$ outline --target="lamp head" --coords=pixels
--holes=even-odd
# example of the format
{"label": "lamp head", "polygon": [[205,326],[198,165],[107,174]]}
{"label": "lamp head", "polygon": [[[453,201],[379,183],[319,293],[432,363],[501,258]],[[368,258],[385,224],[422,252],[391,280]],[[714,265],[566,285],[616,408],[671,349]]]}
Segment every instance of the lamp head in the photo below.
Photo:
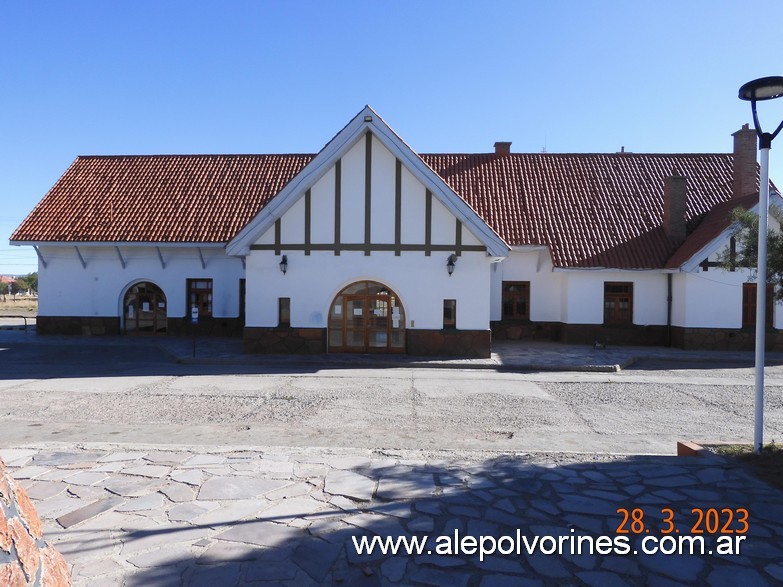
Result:
{"label": "lamp head", "polygon": [[783,76],[770,76],[761,78],[745,83],[739,90],[739,98],[748,101],[759,101],[773,99],[783,96]]}
{"label": "lamp head", "polygon": [[447,270],[450,277],[453,274],[456,262],[458,258],[456,254],[452,254],[448,257],[447,264]]}
{"label": "lamp head", "polygon": [[750,101],[754,123],[759,140],[759,149],[762,150],[771,148],[772,141],[783,128],[783,120],[778,126],[776,130],[772,133],[763,131],[759,122],[756,105],[757,101],[761,101],[774,99],[783,96],[783,77],[779,76],[772,76],[757,79],[749,82],[740,87],[738,95],[740,99]]}

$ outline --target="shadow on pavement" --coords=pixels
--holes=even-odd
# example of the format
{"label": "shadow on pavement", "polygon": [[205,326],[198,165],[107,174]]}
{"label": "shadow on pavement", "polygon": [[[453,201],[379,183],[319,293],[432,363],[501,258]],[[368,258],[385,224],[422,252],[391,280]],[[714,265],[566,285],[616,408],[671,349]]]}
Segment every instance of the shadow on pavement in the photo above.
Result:
{"label": "shadow on pavement", "polygon": [[[40,335],[14,331],[0,331],[0,372],[5,379],[106,377],[116,375],[264,374],[307,373],[335,369],[377,369],[423,367],[430,368],[483,369],[529,373],[547,371],[587,371],[598,372],[715,369],[734,369],[753,367],[753,353],[722,351],[688,351],[650,347],[620,347],[598,350],[589,347],[553,343],[500,341],[493,344],[493,356],[489,359],[456,359],[452,357],[417,357],[405,355],[365,355],[343,354],[301,355],[247,355],[243,353],[241,338],[197,338],[195,359],[192,353],[192,340],[184,337],[140,337],[118,336],[93,337]],[[767,365],[783,365],[783,353],[766,353]]]}
{"label": "shadow on pavement", "polygon": [[[409,464],[378,462],[342,471],[331,469],[322,488],[313,486],[310,494],[280,500],[249,519],[202,523],[198,517],[179,527],[124,528],[122,553],[138,570],[124,578],[126,586],[173,585],[231,586],[259,582],[286,585],[384,585],[411,584],[469,586],[580,584],[588,585],[723,584],[772,584],[783,579],[781,539],[783,532],[783,494],[725,463],[695,458],[649,457],[551,465],[508,456],[477,462],[462,461]],[[642,540],[650,550],[659,543],[670,549],[682,535],[704,540],[705,550],[714,550],[719,541],[715,534],[695,534],[698,529],[724,531],[733,548],[741,535],[740,554],[642,554]],[[352,539],[422,540],[430,537],[420,554],[357,554]],[[478,546],[499,547],[508,554],[470,554]],[[715,507],[719,521],[699,520],[694,508],[704,512]],[[734,534],[745,527],[738,513],[743,507],[749,511],[746,534]],[[366,501],[356,499],[370,488]],[[630,512],[626,522],[618,508]],[[465,552],[453,553],[458,543]],[[672,515],[673,526],[664,520]]]}

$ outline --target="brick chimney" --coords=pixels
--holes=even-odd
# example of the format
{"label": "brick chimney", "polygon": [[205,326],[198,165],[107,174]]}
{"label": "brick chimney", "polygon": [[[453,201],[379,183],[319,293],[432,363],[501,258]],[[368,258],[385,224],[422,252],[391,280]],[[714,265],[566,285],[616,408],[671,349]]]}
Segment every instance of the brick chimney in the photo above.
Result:
{"label": "brick chimney", "polygon": [[503,156],[510,155],[511,142],[503,142],[499,141],[494,143],[495,154],[499,156]]}
{"label": "brick chimney", "polygon": [[732,194],[732,198],[737,198],[753,194],[758,192],[757,177],[757,135],[755,129],[750,129],[748,124],[744,124],[741,129],[733,133],[734,141],[734,160]]}
{"label": "brick chimney", "polygon": [[678,245],[685,241],[686,237],[687,182],[687,178],[681,175],[675,170],[672,176],[668,177],[664,180],[663,227],[668,237]]}

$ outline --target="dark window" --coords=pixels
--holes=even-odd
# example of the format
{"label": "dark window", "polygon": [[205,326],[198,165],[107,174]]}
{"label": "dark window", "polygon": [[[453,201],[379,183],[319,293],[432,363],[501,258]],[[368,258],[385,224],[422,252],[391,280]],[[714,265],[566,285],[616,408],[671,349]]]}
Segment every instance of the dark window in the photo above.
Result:
{"label": "dark window", "polygon": [[529,306],[530,282],[518,282],[504,281],[502,293],[503,319],[521,319],[530,320]]}
{"label": "dark window", "polygon": [[629,282],[605,282],[604,287],[604,324],[632,324],[633,316],[633,283]]}
{"label": "dark window", "polygon": [[452,299],[445,299],[443,302],[443,329],[452,329],[456,328],[456,300]]}
{"label": "dark window", "polygon": [[[756,322],[757,294],[757,283],[743,283],[742,298],[742,327],[754,327]],[[773,314],[774,292],[772,284],[768,284],[766,290],[766,304],[765,323],[767,327],[772,327],[773,321]]]}
{"label": "dark window", "polygon": [[188,303],[188,313],[194,306],[198,308],[198,314],[199,318],[212,317],[213,285],[213,279],[187,279]]}
{"label": "dark window", "polygon": [[279,314],[279,327],[290,327],[290,298],[278,298]]}

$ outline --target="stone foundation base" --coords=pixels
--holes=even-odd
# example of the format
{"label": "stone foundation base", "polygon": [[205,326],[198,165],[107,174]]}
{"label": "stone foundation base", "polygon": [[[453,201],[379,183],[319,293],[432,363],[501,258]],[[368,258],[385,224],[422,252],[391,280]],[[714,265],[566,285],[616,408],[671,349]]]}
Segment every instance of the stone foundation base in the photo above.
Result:
{"label": "stone foundation base", "polygon": [[[489,358],[490,354],[491,335],[490,331],[438,330],[410,330],[406,330],[407,353],[411,355],[428,356],[444,356]],[[327,352],[327,329],[246,327],[244,331],[244,352],[251,354],[319,354]]]}
{"label": "stone foundation base", "polygon": [[[672,332],[673,345],[680,348],[689,349],[750,351],[755,350],[755,329],[720,329],[673,327]],[[765,351],[771,351],[780,350],[783,346],[783,337],[780,330],[768,328],[765,335]]]}
{"label": "stone foundation base", "polygon": [[584,325],[564,325],[560,341],[567,344],[586,345],[592,345],[597,342],[607,345],[616,346],[667,346],[667,326],[638,326],[634,325],[626,326]]}
{"label": "stone foundation base", "polygon": [[[119,317],[39,316],[36,320],[36,329],[38,334],[51,335],[76,335],[91,336],[118,335],[122,334]],[[243,336],[243,323],[241,318],[202,318],[195,327],[198,336],[237,337]],[[181,318],[167,318],[167,332],[160,335],[170,334],[176,336],[191,336],[194,328],[189,319]]]}
{"label": "stone foundation base", "polygon": [[414,330],[408,329],[406,333],[408,354],[416,356],[449,356],[469,358],[489,358],[491,349],[491,330],[485,330],[478,331],[472,330]]}
{"label": "stone foundation base", "polygon": [[612,326],[600,324],[567,324],[556,322],[532,322],[524,323],[501,321],[492,323],[492,331],[494,338],[502,340],[540,340],[579,345],[593,345],[596,341],[602,344],[615,345],[648,346],[664,346],[668,343],[667,326],[639,326],[635,325],[621,326]]}
{"label": "stone foundation base", "polygon": [[47,335],[76,335],[93,336],[116,335],[120,334],[120,317],[89,317],[67,316],[43,316],[39,315],[36,319],[36,333]]}
{"label": "stone foundation base", "polygon": [[[497,340],[542,340],[581,345],[592,345],[597,341],[606,345],[651,346],[671,346],[691,350],[728,350],[751,351],[755,349],[755,331],[751,329],[726,329],[671,327],[670,332],[666,326],[637,326],[575,325],[552,322],[531,322],[523,323],[507,321],[492,322],[492,335]],[[767,328],[765,346],[767,351],[783,350],[783,331],[775,329]]]}
{"label": "stone foundation base", "polygon": [[326,329],[312,328],[280,328],[246,327],[244,331],[244,352],[251,354],[321,354],[326,352]]}
{"label": "stone foundation base", "polygon": [[553,342],[560,341],[563,323],[538,322],[501,321],[491,323],[492,338],[496,340],[522,340],[551,341]]}
{"label": "stone foundation base", "polygon": [[222,318],[214,317],[212,318],[201,318],[196,326],[191,323],[190,318],[168,318],[167,325],[168,334],[175,336],[192,336],[195,327],[197,336],[206,337],[240,337],[243,335],[244,325],[243,320],[239,318]]}

